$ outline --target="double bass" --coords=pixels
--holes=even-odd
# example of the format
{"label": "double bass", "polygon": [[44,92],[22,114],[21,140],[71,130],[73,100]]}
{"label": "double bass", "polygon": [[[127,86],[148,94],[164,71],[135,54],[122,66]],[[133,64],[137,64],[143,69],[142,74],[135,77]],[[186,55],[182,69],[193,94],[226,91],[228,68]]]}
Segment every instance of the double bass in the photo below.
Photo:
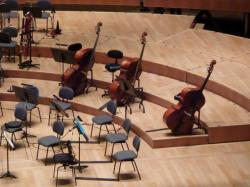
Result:
{"label": "double bass", "polygon": [[139,59],[137,58],[128,59],[123,61],[122,60],[120,71],[120,73],[117,79],[114,80],[109,87],[109,94],[111,98],[116,100],[118,105],[122,106],[126,104],[128,102],[129,98],[128,94],[126,93],[123,91],[129,88],[123,88],[124,86],[123,84],[122,86],[120,80],[124,80],[124,81],[129,83],[130,84],[132,88],[134,88],[136,80],[139,80],[139,78],[142,72],[142,66],[141,68],[142,58],[143,56],[146,43],[146,40],[147,32],[143,32],[141,36],[141,40],[142,48]]}
{"label": "double bass", "polygon": [[176,105],[173,105],[164,113],[163,118],[164,121],[167,125],[169,129],[171,129],[172,133],[176,135],[182,135],[191,134],[192,132],[194,121],[194,115],[196,111],[200,112],[200,109],[204,106],[205,102],[205,98],[202,92],[203,92],[204,89],[206,85],[213,70],[214,66],[216,62],[217,61],[213,60],[208,68],[208,74],[205,80],[200,88],[192,88],[188,87],[184,88],[181,92],[174,97],[175,99],[179,101]]}
{"label": "double bass", "polygon": [[64,73],[63,78],[63,85],[72,88],[74,91],[75,96],[84,93],[85,89],[86,88],[88,83],[87,74],[92,68],[94,64],[94,58],[95,52],[99,38],[100,32],[100,28],[102,24],[103,23],[99,22],[96,27],[96,39],[93,48],[80,49],[75,53],[74,58],[77,63],[68,68]]}

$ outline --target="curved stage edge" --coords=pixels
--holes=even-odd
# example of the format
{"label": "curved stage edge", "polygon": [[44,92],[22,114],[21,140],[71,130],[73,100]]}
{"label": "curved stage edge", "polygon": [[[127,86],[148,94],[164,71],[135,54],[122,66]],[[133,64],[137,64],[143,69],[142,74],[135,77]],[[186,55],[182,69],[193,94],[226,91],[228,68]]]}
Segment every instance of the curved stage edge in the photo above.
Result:
{"label": "curved stage edge", "polygon": [[[133,126],[132,131],[136,134],[140,136],[153,148],[194,145],[213,143],[219,143],[226,142],[250,140],[250,136],[248,132],[250,131],[250,124],[244,124],[235,126],[217,127],[209,127],[202,121],[203,125],[207,131],[207,134],[199,135],[181,136],[163,139],[154,139],[146,132],[135,124]],[[146,61],[143,64],[143,71],[168,77],[195,85],[199,85],[205,78],[180,70],[151,62]],[[249,111],[249,101],[246,97],[227,87],[213,81],[209,81],[206,89],[224,97],[243,107],[244,108]],[[6,70],[6,76],[14,78],[23,78],[43,80],[54,81],[60,81],[61,75],[57,74],[31,71]],[[149,93],[145,93],[145,100],[163,107],[169,107],[172,103],[164,99]],[[76,103],[73,103],[74,108],[78,111],[92,115],[95,115],[100,112],[98,109]],[[50,48],[36,47],[34,51],[33,56],[49,58],[52,58],[52,53]],[[106,54],[97,52],[96,55],[96,62],[103,64],[108,61]],[[2,93],[1,96],[2,100],[11,101],[17,101],[13,94]],[[98,87],[103,89],[109,85],[109,83],[104,81],[94,80]],[[39,103],[47,105],[51,99],[43,97],[41,98]],[[123,120],[122,118],[116,117],[114,122],[121,126]]]}
{"label": "curved stage edge", "polygon": [[[167,77],[184,82],[197,86],[201,85],[205,78],[202,77],[189,72],[174,68],[174,67],[167,66],[148,61],[143,61],[142,66],[143,71],[145,72]],[[207,84],[205,89],[216,94],[221,96],[237,104],[248,111],[250,111],[250,102],[248,98],[235,90],[214,81],[209,80]],[[53,56],[51,48],[47,47],[34,47],[34,49],[32,52],[32,56],[38,57],[53,58]],[[105,53],[97,52],[96,53],[95,57],[96,63],[105,64],[109,61],[109,59]],[[124,57],[123,59],[130,58],[128,57]],[[162,106],[166,108],[166,105]]]}

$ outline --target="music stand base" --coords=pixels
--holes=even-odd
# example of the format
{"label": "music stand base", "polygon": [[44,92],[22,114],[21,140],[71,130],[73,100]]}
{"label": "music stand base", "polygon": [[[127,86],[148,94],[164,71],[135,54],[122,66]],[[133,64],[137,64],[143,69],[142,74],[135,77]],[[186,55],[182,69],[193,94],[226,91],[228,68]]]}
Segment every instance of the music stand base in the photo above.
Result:
{"label": "music stand base", "polygon": [[16,176],[10,173],[10,171],[8,171],[5,173],[1,176],[0,175],[0,179],[3,178],[9,177],[10,178],[18,178]]}
{"label": "music stand base", "polygon": [[32,64],[32,60],[27,60],[23,62],[18,64],[20,70],[21,69],[34,67],[35,68],[39,68],[40,64]]}
{"label": "music stand base", "polygon": [[81,174],[83,170],[89,166],[86,165],[79,165],[75,166],[71,166],[71,168],[74,168],[77,169]]}

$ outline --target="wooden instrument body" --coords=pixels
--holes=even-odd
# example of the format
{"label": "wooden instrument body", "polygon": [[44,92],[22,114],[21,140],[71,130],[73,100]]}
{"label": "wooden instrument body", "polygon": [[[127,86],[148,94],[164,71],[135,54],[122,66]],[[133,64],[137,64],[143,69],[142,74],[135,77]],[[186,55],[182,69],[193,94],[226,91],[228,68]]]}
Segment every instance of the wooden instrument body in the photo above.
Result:
{"label": "wooden instrument body", "polygon": [[[123,61],[121,64],[120,73],[118,77],[127,80],[131,83],[135,74],[136,69],[138,61],[138,59],[136,58],[128,60],[128,59]],[[126,100],[128,96],[121,88],[120,82],[117,80],[115,80],[110,84],[109,89],[109,94],[111,98],[112,99],[116,99],[117,103],[120,106],[124,106],[122,105],[126,104]],[[141,68],[139,69],[141,70]],[[141,71],[140,72],[141,75]]]}
{"label": "wooden instrument body", "polygon": [[[143,32],[141,38],[141,44],[143,44],[139,60],[138,58],[134,58],[125,60],[121,63],[120,73],[118,77],[125,80],[127,82],[134,87],[135,81],[138,80],[142,72],[142,66],[141,68],[142,59],[146,43],[146,39],[147,33],[145,32]],[[122,106],[129,102],[130,98],[131,98],[128,93],[126,93],[127,88],[123,85],[125,88],[121,89],[122,85],[121,87],[120,83],[117,79],[113,81],[109,87],[109,94],[112,99],[116,99],[118,105],[121,106]]]}
{"label": "wooden instrument body", "polygon": [[194,121],[194,115],[196,111],[200,111],[200,110],[204,105],[206,101],[204,96],[203,93],[202,93],[206,85],[213,70],[214,65],[216,64],[216,60],[213,60],[208,68],[208,74],[201,87],[199,88],[192,88],[188,87],[183,89],[180,93],[175,96],[175,99],[179,101],[176,105],[173,105],[164,113],[163,118],[164,121],[174,134],[179,135],[191,134],[192,132]]}
{"label": "wooden instrument body", "polygon": [[96,34],[97,36],[93,48],[89,48],[81,49],[76,52],[74,56],[75,61],[76,59],[77,64],[72,66],[65,71],[63,77],[63,84],[73,89],[74,91],[75,96],[84,93],[88,83],[87,76],[88,71],[89,71],[93,68],[95,57],[94,59],[95,50],[99,39],[100,29],[101,25],[102,27],[102,22],[98,22],[96,28]]}
{"label": "wooden instrument body", "polygon": [[193,116],[196,111],[198,111],[204,106],[205,102],[205,98],[203,94],[199,89],[195,88],[191,88],[187,87],[188,88],[184,88],[180,94],[178,94],[178,97],[179,101],[176,105],[172,105],[164,114],[163,118],[169,129],[171,129],[174,134],[177,135],[191,134],[193,128],[194,116]]}
{"label": "wooden instrument body", "polygon": [[64,85],[73,89],[76,96],[77,95],[82,94],[87,86],[87,72],[84,70],[87,69],[89,58],[90,55],[92,50],[88,48],[86,49],[82,49],[76,52],[75,57],[74,57],[77,63],[68,68],[64,73],[63,80]]}

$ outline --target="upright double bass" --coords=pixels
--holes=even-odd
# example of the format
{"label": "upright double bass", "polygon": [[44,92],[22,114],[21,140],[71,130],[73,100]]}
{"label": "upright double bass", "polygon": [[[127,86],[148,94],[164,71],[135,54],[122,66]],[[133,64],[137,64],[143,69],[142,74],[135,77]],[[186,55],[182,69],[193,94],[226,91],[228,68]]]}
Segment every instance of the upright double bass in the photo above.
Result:
{"label": "upright double bass", "polygon": [[142,58],[143,56],[146,43],[146,39],[147,33],[145,32],[143,32],[141,36],[141,40],[142,48],[139,59],[138,58],[134,58],[125,60],[121,63],[120,73],[117,79],[114,80],[109,87],[109,94],[111,98],[111,99],[115,99],[117,100],[117,104],[121,106],[127,103],[129,98],[124,89],[128,89],[126,88],[121,88],[125,86],[123,86],[118,79],[123,80],[124,80],[130,84],[132,88],[134,88],[136,80],[139,80],[139,78],[142,72],[142,66],[141,68]]}
{"label": "upright double bass", "polygon": [[205,102],[205,98],[202,92],[203,92],[204,89],[206,85],[213,70],[214,66],[217,63],[214,59],[210,64],[209,68],[208,69],[208,74],[205,80],[200,88],[192,88],[188,87],[184,88],[181,92],[174,97],[175,99],[179,101],[176,105],[173,105],[164,113],[163,118],[169,129],[171,129],[174,134],[176,135],[180,135],[191,134],[192,132],[194,121],[194,116],[195,112],[199,112],[202,107],[204,106]]}
{"label": "upright double bass", "polygon": [[76,61],[78,63],[70,67],[64,72],[63,79],[63,84],[68,87],[72,88],[74,90],[75,96],[84,93],[85,89],[86,88],[88,83],[87,74],[92,68],[93,67],[95,58],[94,59],[95,52],[99,38],[100,32],[100,26],[101,28],[102,24],[100,21],[95,28],[96,32],[96,39],[93,48],[80,49],[75,53],[74,58]]}

